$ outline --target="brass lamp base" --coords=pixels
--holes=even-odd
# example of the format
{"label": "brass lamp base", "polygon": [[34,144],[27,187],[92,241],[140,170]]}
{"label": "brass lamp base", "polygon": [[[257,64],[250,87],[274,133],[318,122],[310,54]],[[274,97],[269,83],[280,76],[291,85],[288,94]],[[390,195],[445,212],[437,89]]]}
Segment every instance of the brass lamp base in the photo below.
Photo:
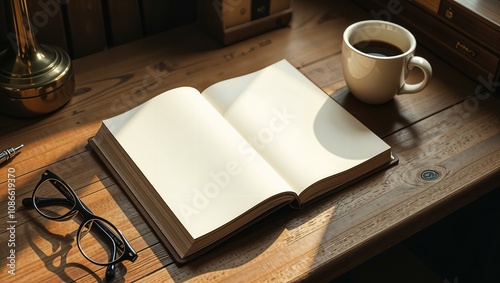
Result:
{"label": "brass lamp base", "polygon": [[27,66],[24,60],[19,60],[7,50],[0,54],[0,113],[16,117],[34,117],[46,114],[55,111],[67,103],[73,95],[75,87],[75,82],[71,60],[68,54],[59,48],[54,46],[39,45],[39,49]]}

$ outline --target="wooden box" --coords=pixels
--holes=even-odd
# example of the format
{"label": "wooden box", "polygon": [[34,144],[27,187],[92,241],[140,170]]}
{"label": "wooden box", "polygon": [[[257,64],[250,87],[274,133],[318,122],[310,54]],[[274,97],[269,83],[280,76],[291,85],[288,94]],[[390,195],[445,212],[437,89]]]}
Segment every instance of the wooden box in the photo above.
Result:
{"label": "wooden box", "polygon": [[213,35],[226,45],[257,35],[270,30],[287,26],[291,19],[292,13],[291,0],[198,0],[197,4],[197,21],[199,26]]}

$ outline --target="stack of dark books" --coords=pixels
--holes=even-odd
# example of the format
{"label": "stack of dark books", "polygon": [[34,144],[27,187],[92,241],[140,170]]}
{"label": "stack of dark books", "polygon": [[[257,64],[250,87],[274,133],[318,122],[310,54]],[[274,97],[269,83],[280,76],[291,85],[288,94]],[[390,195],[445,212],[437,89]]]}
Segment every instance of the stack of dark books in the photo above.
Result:
{"label": "stack of dark books", "polygon": [[[40,43],[58,46],[68,52],[73,59],[83,57],[112,47],[139,39],[145,36],[156,34],[177,26],[195,22],[196,16],[196,0],[79,0],[75,1],[49,0],[27,0],[27,7],[33,30]],[[8,35],[12,19],[12,13],[7,1],[0,1],[0,51],[7,44],[12,44],[12,35]]]}
{"label": "stack of dark books", "polygon": [[369,10],[371,15],[376,19],[390,21],[398,23],[409,29],[415,36],[419,43],[468,76],[475,80],[488,91],[496,94],[500,94],[500,0],[495,0],[355,0]]}

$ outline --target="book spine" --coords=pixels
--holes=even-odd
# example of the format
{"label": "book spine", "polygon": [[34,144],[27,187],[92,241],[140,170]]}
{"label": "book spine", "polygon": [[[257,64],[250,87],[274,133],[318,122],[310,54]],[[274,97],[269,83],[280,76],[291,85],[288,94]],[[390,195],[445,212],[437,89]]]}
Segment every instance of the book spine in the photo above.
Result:
{"label": "book spine", "polygon": [[68,52],[68,46],[62,11],[62,7],[59,1],[50,1],[28,0],[27,3],[32,25],[37,39],[41,44],[48,44],[58,46]]}
{"label": "book spine", "polygon": [[100,0],[74,0],[72,1],[67,1],[67,3],[64,7],[67,23],[69,41],[68,42],[70,53],[73,58],[78,58],[97,52],[104,50],[106,47],[106,38],[103,14],[103,8]]}
{"label": "book spine", "polygon": [[143,34],[139,2],[136,0],[106,0],[104,3],[104,17],[106,26],[107,40],[109,46],[113,46],[129,42],[141,38]]}
{"label": "book spine", "polygon": [[146,35],[154,34],[182,24],[194,22],[196,15],[196,0],[141,0],[140,3],[142,12],[144,31]]}
{"label": "book spine", "polygon": [[225,29],[232,27],[252,21],[252,9],[251,5],[252,1],[241,1],[235,2],[221,1],[221,8],[219,18],[222,22]]}
{"label": "book spine", "polygon": [[6,12],[7,9],[4,1],[0,5],[0,42],[2,50],[4,49],[7,44],[9,44],[8,33],[8,20]]}

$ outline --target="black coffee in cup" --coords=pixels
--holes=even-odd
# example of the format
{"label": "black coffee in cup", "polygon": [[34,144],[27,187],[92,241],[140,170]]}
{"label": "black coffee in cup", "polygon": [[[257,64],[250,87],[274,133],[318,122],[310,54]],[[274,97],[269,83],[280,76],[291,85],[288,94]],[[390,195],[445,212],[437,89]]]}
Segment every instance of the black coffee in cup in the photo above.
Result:
{"label": "black coffee in cup", "polygon": [[[415,50],[417,43],[415,37],[406,28],[390,22],[377,20],[368,20],[354,23],[347,27],[343,34],[342,51],[342,68],[345,81],[350,93],[363,102],[370,104],[379,104],[386,103],[400,94],[418,93],[428,85],[432,76],[432,67],[426,59],[415,55]],[[406,81],[410,69],[418,67],[425,74],[419,83],[410,83]]]}
{"label": "black coffee in cup", "polygon": [[400,55],[404,53],[400,48],[390,43],[384,41],[374,40],[370,40],[366,41],[362,41],[357,43],[352,46],[362,52],[370,55],[382,57],[388,57]]}

